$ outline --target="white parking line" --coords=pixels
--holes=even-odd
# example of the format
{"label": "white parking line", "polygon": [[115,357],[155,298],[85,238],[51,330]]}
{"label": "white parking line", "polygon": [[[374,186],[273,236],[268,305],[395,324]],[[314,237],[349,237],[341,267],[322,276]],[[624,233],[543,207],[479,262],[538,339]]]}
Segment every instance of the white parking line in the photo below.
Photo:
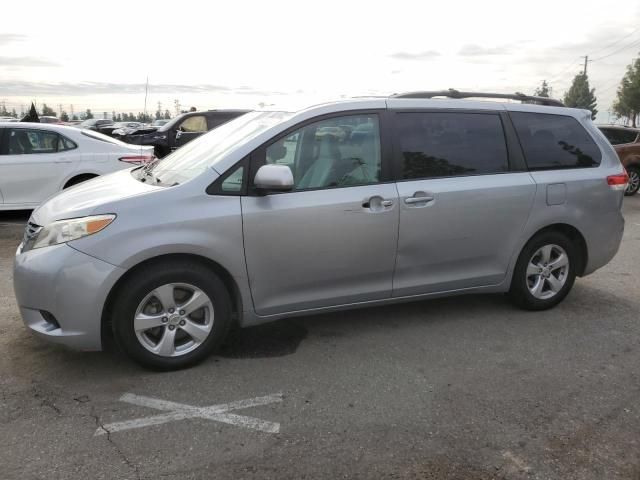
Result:
{"label": "white parking line", "polygon": [[206,407],[198,407],[129,393],[125,393],[119,400],[124,402],[168,412],[163,414],[107,424],[96,429],[94,436],[126,430],[146,427],[189,418],[202,418],[269,433],[278,433],[280,429],[279,423],[262,420],[257,418],[229,413],[232,411],[280,402],[283,398],[282,393],[275,394]]}

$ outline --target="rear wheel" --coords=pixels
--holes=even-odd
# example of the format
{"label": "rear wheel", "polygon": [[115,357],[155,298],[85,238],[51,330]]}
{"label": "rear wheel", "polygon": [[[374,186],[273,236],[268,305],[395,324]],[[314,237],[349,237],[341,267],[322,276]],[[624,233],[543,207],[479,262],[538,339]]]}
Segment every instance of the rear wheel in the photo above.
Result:
{"label": "rear wheel", "polygon": [[170,370],[182,368],[195,364],[210,354],[224,338],[229,328],[231,312],[231,301],[225,286],[215,274],[196,262],[168,262],[143,268],[124,282],[116,298],[112,319],[115,338],[129,356],[146,367],[162,370]]}
{"label": "rear wheel", "polygon": [[629,180],[625,192],[625,196],[632,196],[636,194],[640,188],[640,167],[636,166],[631,167],[627,168],[627,172],[629,176]]}
{"label": "rear wheel", "polygon": [[530,310],[544,310],[554,306],[564,299],[571,289],[575,280],[577,263],[579,258],[576,246],[568,237],[558,232],[544,232],[531,239],[523,249],[518,259],[514,273],[509,294],[514,303],[523,308]]}

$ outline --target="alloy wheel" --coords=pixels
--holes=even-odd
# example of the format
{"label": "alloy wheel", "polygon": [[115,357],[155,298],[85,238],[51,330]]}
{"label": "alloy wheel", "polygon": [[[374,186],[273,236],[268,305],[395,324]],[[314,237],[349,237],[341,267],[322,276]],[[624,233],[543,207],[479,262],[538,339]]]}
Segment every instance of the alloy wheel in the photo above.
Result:
{"label": "alloy wheel", "polygon": [[626,193],[630,194],[635,192],[639,189],[640,185],[640,174],[636,169],[631,169],[627,172],[629,177],[628,182],[626,189]]}
{"label": "alloy wheel", "polygon": [[539,248],[532,256],[528,264],[526,272],[526,280],[529,291],[535,298],[542,300],[547,300],[555,296],[560,291],[567,281],[569,270],[569,257],[565,250],[561,247],[554,244],[550,244]]}
{"label": "alloy wheel", "polygon": [[156,288],[144,297],[136,310],[133,324],[136,335],[141,345],[150,352],[163,357],[175,357],[184,355],[196,349],[206,341],[212,330],[214,319],[214,308],[213,303],[207,294],[196,286],[184,283],[169,283]]}

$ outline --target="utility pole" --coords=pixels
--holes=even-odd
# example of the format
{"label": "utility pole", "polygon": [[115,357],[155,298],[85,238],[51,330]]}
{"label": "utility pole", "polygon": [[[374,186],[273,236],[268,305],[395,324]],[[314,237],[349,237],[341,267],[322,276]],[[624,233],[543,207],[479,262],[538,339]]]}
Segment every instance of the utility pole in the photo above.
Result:
{"label": "utility pole", "polygon": [[591,62],[588,59],[588,55],[587,55],[580,57],[583,58],[584,58],[584,64],[583,75],[586,75],[587,73],[587,67],[589,62]]}
{"label": "utility pole", "polygon": [[180,115],[181,111],[181,107],[180,103],[178,99],[176,99],[175,98],[174,103],[175,108],[176,116]]}
{"label": "utility pole", "polygon": [[63,105],[61,104],[59,104],[59,118],[62,117],[62,111]]}
{"label": "utility pole", "polygon": [[74,115],[74,108],[73,104],[70,104],[70,111],[71,119],[73,119]]}

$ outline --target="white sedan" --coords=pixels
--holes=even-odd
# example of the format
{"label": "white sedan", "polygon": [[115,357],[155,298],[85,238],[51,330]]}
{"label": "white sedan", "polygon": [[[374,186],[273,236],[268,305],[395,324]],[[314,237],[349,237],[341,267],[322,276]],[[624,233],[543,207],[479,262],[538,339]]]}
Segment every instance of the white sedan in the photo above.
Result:
{"label": "white sedan", "polygon": [[153,147],[149,146],[130,145],[97,132],[53,124],[0,122],[0,210],[32,209],[56,192],[94,177],[148,162],[153,160]]}

